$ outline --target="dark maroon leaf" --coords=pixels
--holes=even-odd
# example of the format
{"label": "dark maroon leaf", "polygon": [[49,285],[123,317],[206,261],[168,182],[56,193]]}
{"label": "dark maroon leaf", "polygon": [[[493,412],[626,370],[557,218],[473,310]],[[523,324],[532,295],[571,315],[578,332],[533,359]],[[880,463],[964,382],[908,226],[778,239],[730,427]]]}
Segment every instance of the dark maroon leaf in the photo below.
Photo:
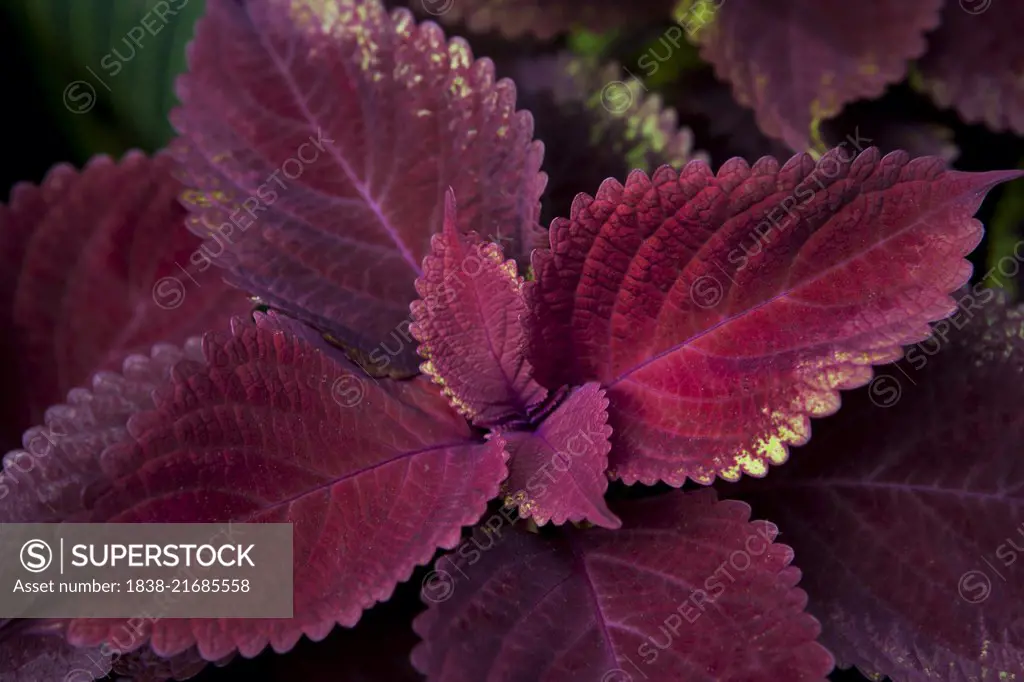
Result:
{"label": "dark maroon leaf", "polygon": [[458,232],[455,198],[450,191],[446,197],[446,215],[443,233],[432,237],[432,253],[424,259],[423,274],[415,283],[420,298],[411,304],[413,322],[409,330],[420,343],[417,351],[426,362],[420,368],[443,388],[443,393],[459,412],[481,427],[493,427],[526,415],[547,396],[547,392],[532,379],[532,368],[525,358],[522,318],[527,310],[522,292],[523,279],[518,275],[514,261],[505,261],[500,244],[484,242],[474,233],[464,236]]}
{"label": "dark maroon leaf", "polygon": [[795,0],[781,4],[764,3],[757,0],[730,0],[720,5],[714,21],[698,34],[703,57],[713,63],[719,77],[730,82],[737,100],[755,110],[759,124],[766,134],[783,140],[796,151],[807,150],[812,122],[833,117],[850,101],[881,96],[886,86],[904,78],[907,61],[925,53],[925,33],[938,25],[942,0],[914,0],[896,3],[886,0],[869,0],[853,3],[837,0]]}
{"label": "dark maroon leaf", "polygon": [[788,547],[772,543],[778,532],[768,521],[749,522],[750,507],[733,501],[717,502],[713,491],[677,492],[616,507],[625,528],[614,532],[601,529],[573,530],[550,538],[520,531],[507,534],[495,548],[475,554],[476,562],[455,564],[449,555],[437,561],[431,585],[445,583],[450,590],[423,594],[435,602],[413,625],[424,641],[413,652],[413,664],[433,682],[620,682],[643,679],[730,682],[823,681],[833,666],[832,656],[815,641],[820,625],[804,611],[807,595],[795,586],[801,577]]}
{"label": "dark maroon leaf", "polygon": [[844,664],[900,682],[935,680],[1011,680],[1024,675],[1024,581],[1018,561],[1024,552],[1024,463],[1019,454],[1024,436],[1024,310],[984,304],[996,297],[994,291],[978,289],[961,300],[961,309],[948,321],[937,323],[934,336],[909,349],[903,362],[880,369],[868,388],[848,395],[838,416],[824,421],[812,444],[789,465],[762,482],[749,482],[728,491],[750,501],[757,513],[770,514],[794,548],[805,571],[811,610],[823,621],[823,641]]}
{"label": "dark maroon leaf", "polygon": [[669,19],[678,0],[643,0],[630,4],[609,0],[589,0],[585,3],[572,0],[420,0],[417,2],[427,14],[442,18],[447,22],[464,22],[468,29],[475,32],[498,31],[509,38],[517,38],[529,34],[543,40],[550,39],[575,27],[601,32],[619,27],[625,23],[640,24],[644,22]]}
{"label": "dark maroon leaf", "polygon": [[225,325],[231,315],[244,313],[252,306],[245,294],[226,285],[219,273],[201,273],[189,259],[205,245],[184,227],[185,212],[176,198],[183,188],[171,176],[172,159],[162,154],[150,159],[139,152],[129,152],[119,163],[103,156],[93,158],[81,172],[64,163],[52,168],[39,187],[23,183],[12,188],[9,206],[0,206],[0,308],[5,321],[4,342],[5,444],[0,444],[0,451],[14,446],[23,430],[42,421],[45,408],[62,401],[70,388],[84,384],[96,370],[118,370],[124,357],[132,353],[148,353],[151,345],[162,340],[180,344],[190,336]]}
{"label": "dark maroon leaf", "polygon": [[983,227],[971,217],[991,187],[1022,174],[1011,171],[974,174],[946,170],[941,160],[895,153],[882,157],[873,149],[858,156],[839,148],[817,162],[799,154],[783,166],[766,157],[751,167],[739,158],[726,163],[715,177],[705,163],[691,162],[679,173],[666,167],[649,177],[636,171],[624,186],[612,180],[602,185],[595,199],[583,194],[574,202],[571,218],[552,223],[550,249],[533,255],[537,281],[526,286],[531,308],[531,359],[539,381],[549,388],[595,380],[607,388],[613,432],[610,474],[629,483],[662,481],[679,487],[687,478],[709,484],[716,476],[735,481],[743,472],[759,477],[788,458],[788,446],[805,443],[810,436],[809,417],[829,415],[839,407],[838,390],[860,386],[871,378],[871,365],[898,359],[903,345],[926,337],[929,322],[951,314],[955,302],[947,295],[965,282],[972,270],[964,258],[980,241]]}
{"label": "dark maroon leaf", "polygon": [[201,235],[217,229],[231,238],[217,264],[229,268],[232,278],[267,302],[331,332],[337,339],[366,353],[392,374],[414,374],[417,362],[413,343],[387,356],[379,347],[405,321],[431,235],[442,228],[444,192],[452,186],[460,200],[459,230],[505,235],[508,256],[523,259],[542,233],[536,221],[545,180],[539,172],[544,147],[533,139],[530,113],[515,110],[515,89],[510,81],[495,82],[491,60],[474,60],[468,45],[459,38],[448,42],[435,23],[416,24],[407,9],[387,15],[378,2],[348,0],[326,4],[309,0],[210,0],[190,51],[190,71],[177,82],[183,106],[171,115],[182,136],[173,147],[186,168],[192,229]]}
{"label": "dark maroon leaf", "polygon": [[[132,437],[104,448],[74,453],[82,465],[90,454],[93,475],[104,477],[84,495],[73,477],[45,492],[44,500],[83,499],[64,519],[98,522],[291,522],[295,526],[294,618],[270,620],[147,620],[135,644],[150,642],[157,655],[170,658],[196,645],[206,660],[216,660],[237,651],[251,657],[269,644],[277,651],[288,651],[303,634],[319,640],[336,624],[352,626],[366,607],[388,598],[397,582],[408,578],[415,565],[427,563],[438,547],[454,548],[462,526],[475,522],[507,474],[502,438],[478,443],[463,419],[454,414],[424,379],[413,382],[424,386],[392,391],[367,379],[356,367],[291,334],[272,317],[260,316],[259,326],[235,318],[232,336],[208,335],[203,342],[203,360],[187,359],[174,366],[170,383],[157,390],[154,410],[132,416],[127,426]],[[68,623],[67,640],[78,646],[93,646],[115,639],[124,621],[78,619]],[[45,516],[43,498],[35,507]]]}
{"label": "dark maroon leaf", "polygon": [[531,432],[509,432],[505,434],[510,454],[509,477],[505,484],[507,506],[517,505],[521,518],[533,518],[537,524],[587,521],[608,528],[618,528],[622,523],[608,508],[603,498],[609,484],[605,472],[611,447],[608,439],[613,431],[607,424],[607,400],[598,383],[590,383],[573,391]]}
{"label": "dark maroon leaf", "polygon": [[1024,70],[1024,45],[1019,34],[1024,22],[1024,5],[1018,2],[985,0],[947,0],[939,29],[929,36],[929,51],[918,65],[925,89],[941,107],[954,107],[963,119],[970,123],[984,123],[996,131],[1008,130],[1024,136],[1024,82],[1021,75]]}

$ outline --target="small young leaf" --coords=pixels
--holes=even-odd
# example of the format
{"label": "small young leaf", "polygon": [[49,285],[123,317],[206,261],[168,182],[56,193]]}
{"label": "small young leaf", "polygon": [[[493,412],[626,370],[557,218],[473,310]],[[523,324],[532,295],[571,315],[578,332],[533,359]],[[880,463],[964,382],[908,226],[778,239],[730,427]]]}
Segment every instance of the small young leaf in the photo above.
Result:
{"label": "small young leaf", "polygon": [[789,547],[773,543],[778,530],[766,521],[749,522],[750,507],[734,501],[718,502],[712,490],[678,493],[617,506],[624,528],[617,531],[572,529],[552,538],[520,531],[503,534],[499,544],[470,564],[460,565],[456,554],[437,560],[434,575],[451,589],[445,602],[435,603],[414,621],[414,629],[425,640],[413,651],[413,664],[433,682],[605,682],[623,680],[715,680],[719,682],[823,682],[834,664],[831,655],[815,641],[820,627],[805,611],[806,593],[795,587],[801,578]]}
{"label": "small young leaf", "polygon": [[506,432],[510,454],[509,477],[505,484],[507,505],[518,505],[521,518],[533,518],[537,524],[587,521],[608,528],[618,528],[622,523],[608,508],[603,497],[609,482],[604,473],[608,466],[609,438],[613,430],[607,425],[607,400],[598,383],[590,383],[573,391],[531,432]]}
{"label": "small young leaf", "polygon": [[974,174],[947,170],[941,159],[866,151],[858,156],[838,148],[815,163],[808,155],[797,155],[783,166],[765,157],[752,167],[738,158],[726,163],[715,176],[703,162],[691,162],[680,173],[666,166],[650,177],[635,171],[624,185],[607,180],[594,198],[582,194],[574,203],[571,218],[555,220],[550,231],[551,250],[534,252],[535,282],[528,283],[530,355],[538,380],[549,389],[597,380],[607,389],[612,436],[611,473],[628,483],[662,481],[678,487],[688,478],[708,484],[717,476],[734,481],[743,473],[764,477],[769,466],[787,460],[787,446],[806,442],[810,434],[809,417],[829,415],[839,407],[838,390],[859,387],[871,378],[871,365],[898,359],[902,345],[927,337],[928,323],[948,315],[956,307],[948,294],[966,282],[972,269],[964,257],[979,243],[983,228],[972,216],[990,188],[1023,173],[1010,171]]}
{"label": "small young leaf", "polygon": [[417,350],[425,362],[420,368],[443,388],[443,393],[457,410],[479,427],[490,428],[525,416],[546,397],[547,391],[532,379],[532,368],[525,357],[522,318],[527,310],[522,292],[523,280],[517,273],[515,261],[505,261],[501,245],[483,241],[474,233],[464,236],[458,233],[455,198],[450,191],[446,197],[446,213],[443,233],[433,237],[431,254],[424,259],[423,274],[415,283],[420,298],[411,304],[413,322],[409,330],[421,344]]}
{"label": "small young leaf", "polygon": [[961,310],[948,321],[937,323],[934,337],[909,349],[900,365],[881,368],[870,386],[844,397],[842,412],[823,422],[814,440],[793,462],[764,481],[747,481],[729,491],[750,502],[758,513],[770,514],[799,555],[812,610],[823,622],[822,640],[845,666],[855,664],[874,679],[887,675],[897,682],[1016,679],[1024,675],[1024,585],[1018,560],[1024,559],[1024,460],[1020,457],[1024,431],[1024,310],[990,303],[996,292],[977,288],[961,300]]}
{"label": "small young leaf", "polygon": [[[186,169],[191,228],[202,235],[218,229],[231,240],[217,264],[230,269],[232,279],[270,305],[299,317],[373,357],[385,339],[405,321],[431,235],[442,229],[444,192],[453,186],[461,204],[459,231],[506,235],[508,257],[523,258],[543,234],[537,221],[545,177],[539,173],[544,146],[534,141],[531,114],[515,110],[515,89],[511,81],[495,81],[491,60],[475,60],[465,40],[447,41],[436,23],[416,24],[407,9],[388,15],[377,1],[348,0],[326,3],[309,0],[210,0],[190,49],[190,71],[177,82],[183,106],[172,113],[172,120],[182,136],[172,148]],[[418,360],[412,343],[379,360],[398,373],[415,374]]]}

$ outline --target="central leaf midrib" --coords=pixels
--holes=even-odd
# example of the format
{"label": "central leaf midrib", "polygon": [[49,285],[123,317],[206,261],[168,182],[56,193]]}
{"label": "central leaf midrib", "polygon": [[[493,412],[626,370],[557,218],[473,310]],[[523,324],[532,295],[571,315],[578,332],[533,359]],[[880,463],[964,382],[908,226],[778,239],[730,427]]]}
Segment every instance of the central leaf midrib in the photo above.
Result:
{"label": "central leaf midrib", "polygon": [[[397,454],[383,461],[376,462],[353,471],[346,472],[340,475],[334,475],[308,468],[286,460],[286,462],[317,476],[327,476],[329,479],[320,484],[301,491],[285,499],[273,501],[260,507],[241,519],[232,517],[231,522],[245,522],[259,514],[290,505],[303,498],[330,489],[346,481],[399,461],[432,452],[474,445],[469,441],[448,442]],[[196,448],[185,449],[178,447],[158,457],[147,459],[142,467],[112,481],[112,486],[122,483],[131,476],[141,474],[145,469],[173,458],[183,452],[197,452]],[[219,443],[201,449],[204,450],[218,450],[231,449],[230,445]],[[117,513],[122,514],[139,506],[134,504],[132,506]],[[182,418],[190,415],[191,411],[174,420],[176,425]],[[173,495],[181,493],[182,489],[176,489],[168,494]],[[151,502],[155,498],[148,498],[142,502]],[[200,486],[197,490],[207,490]]]}
{"label": "central leaf midrib", "polygon": [[[324,147],[337,164],[344,172],[350,182],[361,198],[377,217],[379,223],[396,246],[404,259],[418,277],[422,275],[422,269],[418,261],[403,241],[399,232],[386,216],[379,202],[372,196],[366,183],[358,177],[347,161],[332,144],[325,144]],[[256,29],[260,41],[270,57],[300,109],[307,123],[318,131],[323,130],[313,115],[290,73],[274,49],[267,42],[262,32]]]}

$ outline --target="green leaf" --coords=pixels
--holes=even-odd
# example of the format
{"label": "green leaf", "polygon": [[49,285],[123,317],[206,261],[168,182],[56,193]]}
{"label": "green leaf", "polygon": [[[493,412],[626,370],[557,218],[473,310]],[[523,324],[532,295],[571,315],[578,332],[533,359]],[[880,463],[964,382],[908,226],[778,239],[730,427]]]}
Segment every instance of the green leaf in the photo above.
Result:
{"label": "green leaf", "polygon": [[102,152],[119,153],[129,146],[152,151],[166,144],[174,133],[166,117],[175,103],[174,80],[186,67],[185,48],[192,36],[195,22],[204,10],[204,0],[8,0],[13,18],[24,26],[28,44],[39,58],[34,61],[60,119],[59,123],[67,127],[80,150],[87,154]]}
{"label": "green leaf", "polygon": [[[984,281],[985,285],[990,288],[1000,288],[1006,290],[1012,300],[1016,300],[1018,289],[1015,275],[1020,266],[1018,253],[1024,240],[1024,190],[1016,184],[1007,187],[997,206],[992,220],[987,223],[987,276]],[[1015,263],[1012,273],[1008,271],[1007,263]],[[1024,169],[1024,159],[1018,164],[1018,168]]]}
{"label": "green leaf", "polygon": [[618,31],[611,31],[603,33],[597,33],[581,29],[575,29],[568,35],[568,47],[575,55],[583,57],[603,57],[618,37]]}

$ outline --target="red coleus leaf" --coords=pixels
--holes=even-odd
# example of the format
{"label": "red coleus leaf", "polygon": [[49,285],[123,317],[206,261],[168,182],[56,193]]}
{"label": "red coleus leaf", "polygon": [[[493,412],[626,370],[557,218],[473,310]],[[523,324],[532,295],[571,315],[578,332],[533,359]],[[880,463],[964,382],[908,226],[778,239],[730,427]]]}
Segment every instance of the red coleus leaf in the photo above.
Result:
{"label": "red coleus leaf", "polygon": [[849,395],[840,414],[823,422],[819,434],[797,460],[765,481],[731,489],[750,501],[758,513],[770,514],[800,557],[812,611],[823,621],[823,641],[844,665],[855,664],[874,677],[888,675],[897,682],[936,680],[1004,680],[1024,676],[1024,583],[1020,559],[1024,559],[1024,460],[1020,457],[1024,430],[1024,310],[979,305],[995,297],[994,291],[979,289],[961,300],[961,309],[950,321],[937,324],[934,337],[909,349],[903,363],[882,369],[867,389]]}
{"label": "red coleus leaf", "polygon": [[[187,360],[174,366],[170,383],[156,392],[154,410],[133,416],[127,426],[133,438],[90,454],[104,480],[90,489],[81,512],[64,519],[97,522],[283,522],[295,524],[294,618],[271,620],[161,620],[145,623],[140,643],[148,640],[158,656],[171,657],[195,645],[206,660],[216,660],[237,650],[250,657],[269,644],[277,651],[289,650],[303,634],[319,640],[337,623],[352,626],[365,608],[389,596],[397,582],[407,579],[415,566],[428,562],[437,547],[453,547],[459,540],[461,527],[475,522],[507,474],[502,438],[480,442],[434,391],[404,387],[395,391],[366,379],[356,367],[291,333],[292,326],[261,316],[259,326],[236,319],[231,338],[212,334],[203,341],[203,361]],[[123,621],[80,619],[67,623],[67,640],[80,647],[113,641]]]}
{"label": "red coleus leaf", "polygon": [[[172,160],[164,154],[150,159],[138,152],[129,152],[119,163],[102,156],[94,158],[80,172],[65,164],[52,168],[39,187],[23,183],[12,188],[9,206],[0,206],[0,309],[4,322],[5,427],[4,437],[15,440],[28,426],[42,422],[45,408],[62,400],[70,388],[83,384],[97,370],[117,370],[126,354],[147,352],[156,341],[182,343],[190,336],[221,325],[231,315],[247,312],[251,305],[245,294],[224,283],[221,277],[194,271],[189,259],[202,243],[184,227],[185,212],[176,199],[183,187],[170,176]],[[10,439],[2,449],[16,445]]]}
{"label": "red coleus leaf", "polygon": [[910,159],[903,153],[881,156],[873,149],[858,156],[836,148],[815,164],[808,155],[797,155],[783,166],[765,157],[752,167],[738,158],[726,163],[715,176],[703,162],[691,162],[680,172],[664,166],[651,177],[635,171],[625,185],[606,180],[594,198],[582,194],[574,203],[571,218],[555,220],[550,231],[551,250],[534,253],[537,281],[526,285],[531,308],[531,358],[539,380],[548,388],[597,380],[607,389],[612,437],[611,474],[629,483],[663,481],[679,487],[687,477],[706,484],[718,476],[734,481],[744,472],[757,476],[787,459],[787,446],[807,442],[810,416],[828,416],[839,407],[838,389],[854,388],[870,380],[871,365],[899,358],[901,346],[926,337],[927,323],[948,315],[955,306],[948,294],[966,281],[972,269],[963,259],[979,242],[983,228],[971,217],[990,187],[1021,174],[1013,171],[976,174],[946,170],[939,158]]}
{"label": "red coleus leaf", "polygon": [[714,21],[698,34],[704,58],[711,62],[720,78],[731,82],[736,99],[755,110],[760,127],[769,135],[783,140],[798,152],[808,148],[812,120],[831,118],[852,100],[881,96],[886,85],[903,79],[908,61],[925,53],[924,33],[938,25],[942,0],[912,0],[896,3],[885,0],[865,0],[854,4],[840,0],[797,0],[779,4],[763,3],[756,0],[730,0],[720,5]]}
{"label": "red coleus leaf", "polygon": [[413,324],[408,329],[420,343],[418,352],[426,361],[420,368],[443,388],[443,393],[460,413],[481,427],[493,427],[525,415],[546,397],[547,391],[532,379],[532,369],[524,354],[524,333],[521,318],[527,310],[522,291],[523,282],[513,261],[505,261],[501,245],[482,241],[475,233],[465,236],[458,233],[455,198],[450,191],[446,197],[446,214],[443,234],[433,236],[431,254],[424,259],[423,274],[415,283],[421,299],[411,304]]}
{"label": "red coleus leaf", "polygon": [[511,257],[523,257],[542,233],[536,221],[545,180],[539,172],[544,146],[532,140],[531,114],[515,111],[515,89],[510,81],[495,82],[491,60],[475,60],[463,39],[447,41],[435,23],[416,24],[407,9],[388,15],[379,2],[356,0],[326,3],[309,0],[210,0],[190,52],[190,70],[177,84],[183,104],[171,117],[183,137],[174,144],[190,185],[191,228],[200,234],[219,233],[226,251],[216,262],[230,269],[232,279],[273,305],[311,322],[365,353],[391,373],[415,373],[417,361],[412,343],[386,355],[379,347],[407,317],[422,259],[429,252],[430,236],[442,228],[444,191],[452,185],[462,205],[458,229],[503,237]]}
{"label": "red coleus leaf", "polygon": [[940,106],[954,107],[963,119],[971,123],[984,123],[996,131],[1008,130],[1024,136],[1024,80],[1020,77],[1024,69],[1024,43],[1019,39],[1020,27],[1024,25],[1024,5],[1018,2],[993,2],[989,0],[947,0],[940,28],[929,36],[929,51],[918,65],[924,88]]}
{"label": "red coleus leaf", "polygon": [[425,12],[448,22],[463,21],[469,30],[476,32],[498,31],[508,38],[516,38],[526,35],[532,35],[543,40],[550,39],[574,27],[580,27],[599,32],[615,29],[627,23],[636,24],[670,18],[676,0],[642,0],[638,3],[626,4],[612,0],[592,0],[582,3],[571,0],[424,0],[420,3]]}
{"label": "red coleus leaf", "polygon": [[[575,529],[553,538],[518,531],[505,535],[493,550],[472,553],[469,563],[452,554],[441,558],[424,584],[424,596],[436,602],[414,622],[414,629],[426,640],[413,651],[413,664],[433,682],[537,682],[615,682],[645,679],[733,682],[822,681],[834,665],[831,655],[815,641],[820,625],[804,611],[807,595],[795,586],[801,577],[789,548],[772,542],[778,532],[770,522],[749,522],[750,507],[733,501],[718,502],[712,490],[678,492],[617,507],[625,528],[618,531]],[[427,590],[442,584],[446,590]]]}
{"label": "red coleus leaf", "polygon": [[607,400],[598,383],[591,383],[572,391],[533,431],[505,432],[511,457],[509,477],[504,486],[507,491],[506,506],[518,505],[520,517],[534,519],[537,524],[588,521],[607,528],[618,528],[622,523],[608,508],[603,497],[609,482],[604,473],[608,465],[609,440],[612,430],[607,424]]}

